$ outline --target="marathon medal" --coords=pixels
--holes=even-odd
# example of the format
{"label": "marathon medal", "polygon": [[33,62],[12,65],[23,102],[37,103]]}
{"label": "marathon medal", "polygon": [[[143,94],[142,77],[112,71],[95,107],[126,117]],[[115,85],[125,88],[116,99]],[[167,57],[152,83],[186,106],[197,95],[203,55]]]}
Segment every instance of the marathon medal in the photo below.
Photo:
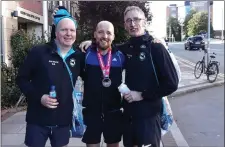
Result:
{"label": "marathon medal", "polygon": [[108,54],[107,65],[105,66],[101,55],[99,49],[97,53],[97,54],[99,62],[103,75],[102,85],[105,87],[110,87],[111,85],[111,81],[109,77],[111,64],[111,59],[112,57],[111,52],[111,48],[108,52]]}
{"label": "marathon medal", "polygon": [[106,76],[102,81],[103,86],[106,87],[110,87],[111,86],[111,82],[110,78],[106,78]]}

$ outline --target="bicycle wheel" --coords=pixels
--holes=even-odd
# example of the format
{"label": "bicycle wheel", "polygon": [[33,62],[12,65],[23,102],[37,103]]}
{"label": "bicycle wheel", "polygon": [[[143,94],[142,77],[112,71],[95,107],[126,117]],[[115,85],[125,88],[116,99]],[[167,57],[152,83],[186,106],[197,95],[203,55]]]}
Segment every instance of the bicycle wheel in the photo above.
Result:
{"label": "bicycle wheel", "polygon": [[203,63],[200,61],[198,61],[195,66],[194,73],[194,75],[196,79],[200,78],[203,72]]}
{"label": "bicycle wheel", "polygon": [[208,67],[207,71],[206,75],[207,73],[207,78],[210,83],[212,83],[216,81],[219,71],[219,68],[217,63],[211,62],[213,63],[210,63]]}

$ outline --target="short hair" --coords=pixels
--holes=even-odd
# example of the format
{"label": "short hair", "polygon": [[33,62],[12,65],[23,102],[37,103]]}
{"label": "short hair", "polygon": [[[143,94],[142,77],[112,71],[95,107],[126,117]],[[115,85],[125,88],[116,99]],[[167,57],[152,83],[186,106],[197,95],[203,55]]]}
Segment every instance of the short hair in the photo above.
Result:
{"label": "short hair", "polygon": [[145,15],[143,11],[140,7],[134,6],[130,6],[126,7],[126,8],[124,12],[124,18],[128,12],[134,10],[135,10],[141,13],[141,15],[142,13],[145,18]]}

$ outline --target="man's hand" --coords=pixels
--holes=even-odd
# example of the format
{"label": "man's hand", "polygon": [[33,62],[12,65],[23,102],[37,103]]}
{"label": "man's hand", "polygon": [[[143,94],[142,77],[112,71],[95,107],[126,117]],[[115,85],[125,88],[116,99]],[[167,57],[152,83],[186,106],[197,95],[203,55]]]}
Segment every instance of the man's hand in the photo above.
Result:
{"label": "man's hand", "polygon": [[128,101],[130,103],[134,101],[139,101],[143,100],[143,97],[140,95],[143,93],[135,91],[130,91],[130,93],[129,93],[125,95],[124,94],[124,99]]}
{"label": "man's hand", "polygon": [[41,100],[41,104],[48,108],[53,108],[51,109],[57,108],[58,103],[59,104],[57,101],[58,100],[54,98],[50,98],[48,94],[47,96],[46,94],[42,96]]}
{"label": "man's hand", "polygon": [[162,41],[160,39],[156,38],[154,38],[153,42],[156,43],[162,43]]}
{"label": "man's hand", "polygon": [[86,41],[81,42],[80,46],[79,44],[79,47],[82,51],[83,52],[85,53],[88,47],[91,45],[92,41],[91,40],[88,40]]}

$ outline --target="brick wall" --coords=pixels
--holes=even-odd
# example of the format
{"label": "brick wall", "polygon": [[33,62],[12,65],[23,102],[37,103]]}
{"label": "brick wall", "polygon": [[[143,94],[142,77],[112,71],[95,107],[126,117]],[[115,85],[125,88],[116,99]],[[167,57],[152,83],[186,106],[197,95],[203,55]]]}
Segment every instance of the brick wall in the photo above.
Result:
{"label": "brick wall", "polygon": [[19,1],[18,3],[20,7],[30,11],[36,13],[40,15],[43,15],[42,4],[42,2],[40,1]]}

